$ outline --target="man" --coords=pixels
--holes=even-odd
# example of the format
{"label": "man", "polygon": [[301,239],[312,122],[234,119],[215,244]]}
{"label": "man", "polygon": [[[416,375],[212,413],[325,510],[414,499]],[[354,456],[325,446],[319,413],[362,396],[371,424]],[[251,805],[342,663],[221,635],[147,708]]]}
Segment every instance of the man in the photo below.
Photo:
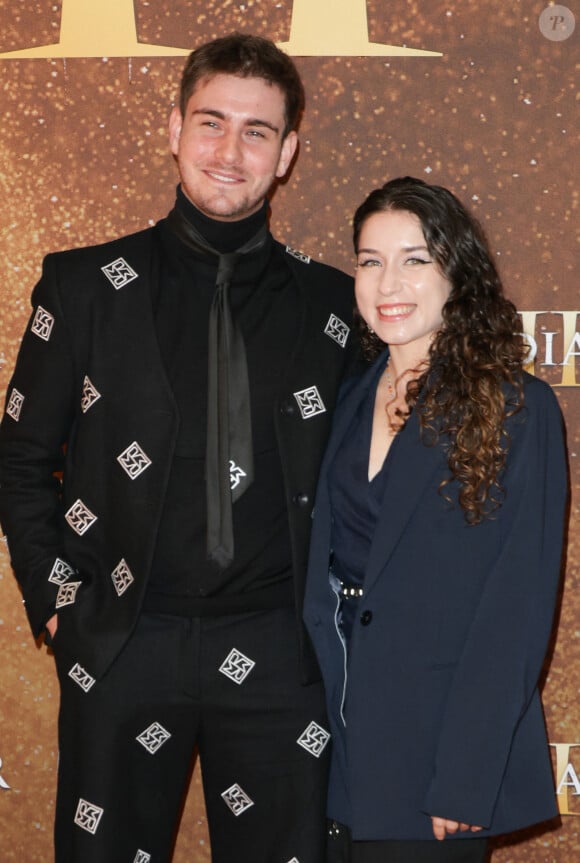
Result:
{"label": "man", "polygon": [[315,484],[339,380],[347,358],[352,289],[349,277],[275,242],[267,230],[267,193],[276,179],[284,176],[295,154],[304,91],[293,62],[266,39],[236,34],[205,44],[190,55],[182,77],[180,104],[171,114],[169,138],[182,177],[174,210],[153,228],[97,247],[49,255],[33,297],[34,309],[9,390],[0,439],[1,511],[12,559],[35,636],[46,628],[52,641],[61,688],[59,783],[55,831],[56,863],[160,863],[169,859],[195,746],[200,753],[213,860],[315,863],[323,858],[327,735],[318,671],[300,622],[305,566]]}

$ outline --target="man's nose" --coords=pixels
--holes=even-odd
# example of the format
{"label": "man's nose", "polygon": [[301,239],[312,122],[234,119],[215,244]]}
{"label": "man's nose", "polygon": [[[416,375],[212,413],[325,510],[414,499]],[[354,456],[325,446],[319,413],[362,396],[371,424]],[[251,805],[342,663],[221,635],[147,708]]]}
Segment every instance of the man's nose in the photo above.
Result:
{"label": "man's nose", "polygon": [[240,160],[241,148],[238,133],[232,132],[226,132],[220,140],[216,151],[224,164],[238,164]]}

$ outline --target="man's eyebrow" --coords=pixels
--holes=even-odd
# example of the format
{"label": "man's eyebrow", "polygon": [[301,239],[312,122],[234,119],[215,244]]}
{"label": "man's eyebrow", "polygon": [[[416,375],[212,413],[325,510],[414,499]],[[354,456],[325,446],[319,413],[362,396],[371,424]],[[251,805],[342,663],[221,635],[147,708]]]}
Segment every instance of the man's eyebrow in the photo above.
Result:
{"label": "man's eyebrow", "polygon": [[[277,135],[280,131],[279,127],[266,120],[258,118],[249,118],[245,121],[245,125],[251,127],[261,127],[268,128]],[[200,108],[192,110],[192,117],[199,114],[213,116],[221,120],[226,120],[227,118],[225,114],[217,109],[207,108]]]}
{"label": "man's eyebrow", "polygon": [[257,118],[251,119],[246,122],[246,125],[251,126],[264,127],[269,129],[275,133],[278,134],[280,130],[279,127],[268,121]]}

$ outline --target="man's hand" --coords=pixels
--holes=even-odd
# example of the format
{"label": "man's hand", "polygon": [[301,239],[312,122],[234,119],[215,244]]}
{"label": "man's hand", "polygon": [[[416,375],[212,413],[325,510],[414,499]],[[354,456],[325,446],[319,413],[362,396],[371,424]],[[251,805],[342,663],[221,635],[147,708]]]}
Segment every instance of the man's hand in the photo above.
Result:
{"label": "man's hand", "polygon": [[468,830],[475,832],[482,830],[482,827],[468,824],[449,819],[431,816],[433,832],[436,840],[444,840],[447,834],[454,834],[459,831],[464,831]]}

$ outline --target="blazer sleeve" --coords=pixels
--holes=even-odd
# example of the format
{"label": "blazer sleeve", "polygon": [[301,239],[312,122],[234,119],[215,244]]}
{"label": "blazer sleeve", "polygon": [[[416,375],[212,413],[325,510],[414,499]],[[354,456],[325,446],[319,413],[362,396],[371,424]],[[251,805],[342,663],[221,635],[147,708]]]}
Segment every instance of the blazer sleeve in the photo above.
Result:
{"label": "blazer sleeve", "polygon": [[507,494],[501,515],[503,536],[500,554],[485,583],[447,699],[430,786],[423,806],[425,813],[485,827],[490,823],[517,728],[535,692],[549,641],[559,584],[568,486],[564,434],[560,410],[551,388],[535,379],[526,389],[526,407],[509,422],[511,444],[503,484]]}
{"label": "blazer sleeve", "polygon": [[57,285],[56,262],[58,256],[50,255],[44,260],[42,276],[32,295],[33,312],[22,341],[14,373],[7,392],[6,409],[0,428],[0,519],[7,538],[12,565],[22,590],[27,613],[34,635],[38,636],[54,611],[55,585],[48,582],[56,563],[61,560],[66,572],[68,565],[63,559],[63,518],[61,510],[61,480],[65,444],[68,439],[74,419],[75,385],[75,373],[69,335]]}

